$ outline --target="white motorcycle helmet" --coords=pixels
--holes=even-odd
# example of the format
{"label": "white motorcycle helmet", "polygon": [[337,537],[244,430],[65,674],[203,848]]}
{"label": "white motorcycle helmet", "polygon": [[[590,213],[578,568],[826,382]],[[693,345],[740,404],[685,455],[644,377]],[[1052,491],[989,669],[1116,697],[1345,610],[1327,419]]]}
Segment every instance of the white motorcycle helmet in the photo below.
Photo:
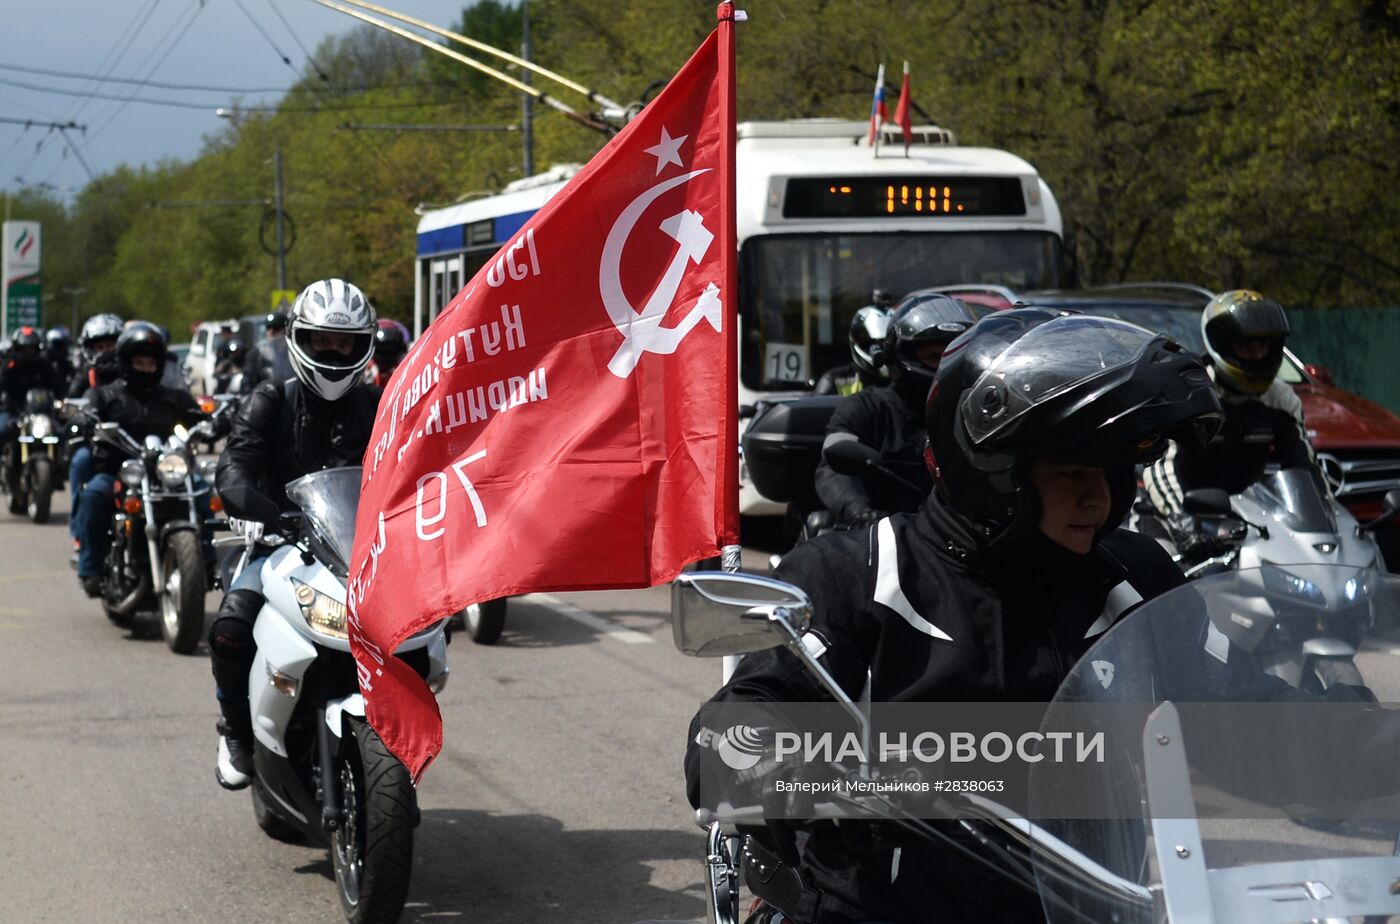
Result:
{"label": "white motorcycle helmet", "polygon": [[375,309],[358,287],[341,279],[332,278],[315,282],[302,291],[292,308],[287,337],[289,359],[298,380],[315,394],[328,401],[335,401],[345,395],[360,378],[360,374],[372,358],[377,323]]}

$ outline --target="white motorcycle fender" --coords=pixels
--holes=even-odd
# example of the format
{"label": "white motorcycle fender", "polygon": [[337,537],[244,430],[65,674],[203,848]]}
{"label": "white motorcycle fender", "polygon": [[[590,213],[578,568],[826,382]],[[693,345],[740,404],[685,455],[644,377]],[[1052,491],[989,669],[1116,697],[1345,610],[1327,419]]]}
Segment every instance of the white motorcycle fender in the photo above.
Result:
{"label": "white motorcycle fender", "polygon": [[339,739],[343,737],[345,716],[354,716],[363,720],[365,716],[365,703],[362,695],[357,692],[345,698],[328,702],[324,711],[324,719],[332,735]]}
{"label": "white motorcycle fender", "polygon": [[[297,701],[306,670],[317,658],[317,650],[269,607],[265,607],[254,628],[257,651],[250,673],[249,702],[256,738],[273,753],[286,758],[285,733]],[[288,694],[274,685],[274,679],[284,686],[294,682],[294,693]]]}

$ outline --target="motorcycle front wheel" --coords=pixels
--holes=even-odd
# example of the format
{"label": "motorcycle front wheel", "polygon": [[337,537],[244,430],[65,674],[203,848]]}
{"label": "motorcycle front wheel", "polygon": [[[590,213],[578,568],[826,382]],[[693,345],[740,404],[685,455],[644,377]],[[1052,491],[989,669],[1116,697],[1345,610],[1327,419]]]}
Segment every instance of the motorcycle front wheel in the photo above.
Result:
{"label": "motorcycle front wheel", "polygon": [[344,912],[350,924],[374,924],[397,921],[406,899],[411,872],[416,795],[407,769],[394,757],[367,722],[351,719],[347,728],[354,741],[338,762],[343,821],[331,835],[331,858]]}
{"label": "motorcycle front wheel", "polygon": [[468,606],[463,612],[464,621],[469,636],[475,643],[483,645],[492,645],[498,640],[503,630],[507,613],[507,597]]}
{"label": "motorcycle front wheel", "polygon": [[179,530],[166,537],[162,568],[166,583],[160,595],[160,606],[162,634],[169,648],[178,654],[188,654],[194,651],[203,632],[206,583],[204,559],[197,534],[189,530]]}
{"label": "motorcycle front wheel", "polygon": [[54,487],[54,472],[51,458],[44,456],[38,456],[30,459],[27,475],[27,511],[30,521],[36,524],[43,524],[48,521]]}

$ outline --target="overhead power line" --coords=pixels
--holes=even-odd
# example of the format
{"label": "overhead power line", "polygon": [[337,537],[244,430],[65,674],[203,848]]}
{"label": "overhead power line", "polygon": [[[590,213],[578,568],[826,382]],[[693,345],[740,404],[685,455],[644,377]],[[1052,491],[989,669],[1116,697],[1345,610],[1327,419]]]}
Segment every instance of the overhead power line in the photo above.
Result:
{"label": "overhead power line", "polygon": [[396,132],[407,131],[430,132],[511,132],[520,130],[517,125],[449,125],[427,124],[382,124],[342,123],[336,126],[337,130],[364,131],[381,131]]}
{"label": "overhead power line", "polygon": [[135,96],[131,97],[107,94],[89,93],[61,88],[45,87],[0,77],[0,84],[46,93],[68,96],[90,96],[95,98],[197,110],[211,111],[220,108],[234,108],[242,112],[269,112],[314,113],[319,112],[425,108],[454,105],[460,105],[460,100],[421,101],[365,104],[350,104],[338,106],[229,106],[227,100],[203,102]]}

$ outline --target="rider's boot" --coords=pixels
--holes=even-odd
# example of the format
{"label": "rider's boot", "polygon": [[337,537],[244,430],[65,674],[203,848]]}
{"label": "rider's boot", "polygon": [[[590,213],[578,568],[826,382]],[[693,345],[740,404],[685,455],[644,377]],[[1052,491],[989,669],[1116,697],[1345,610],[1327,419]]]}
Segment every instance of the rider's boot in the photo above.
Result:
{"label": "rider's boot", "polygon": [[243,698],[241,702],[232,699],[220,700],[221,718],[217,725],[219,739],[216,763],[216,777],[221,786],[232,791],[247,787],[251,783],[253,772],[253,735],[247,698]]}

